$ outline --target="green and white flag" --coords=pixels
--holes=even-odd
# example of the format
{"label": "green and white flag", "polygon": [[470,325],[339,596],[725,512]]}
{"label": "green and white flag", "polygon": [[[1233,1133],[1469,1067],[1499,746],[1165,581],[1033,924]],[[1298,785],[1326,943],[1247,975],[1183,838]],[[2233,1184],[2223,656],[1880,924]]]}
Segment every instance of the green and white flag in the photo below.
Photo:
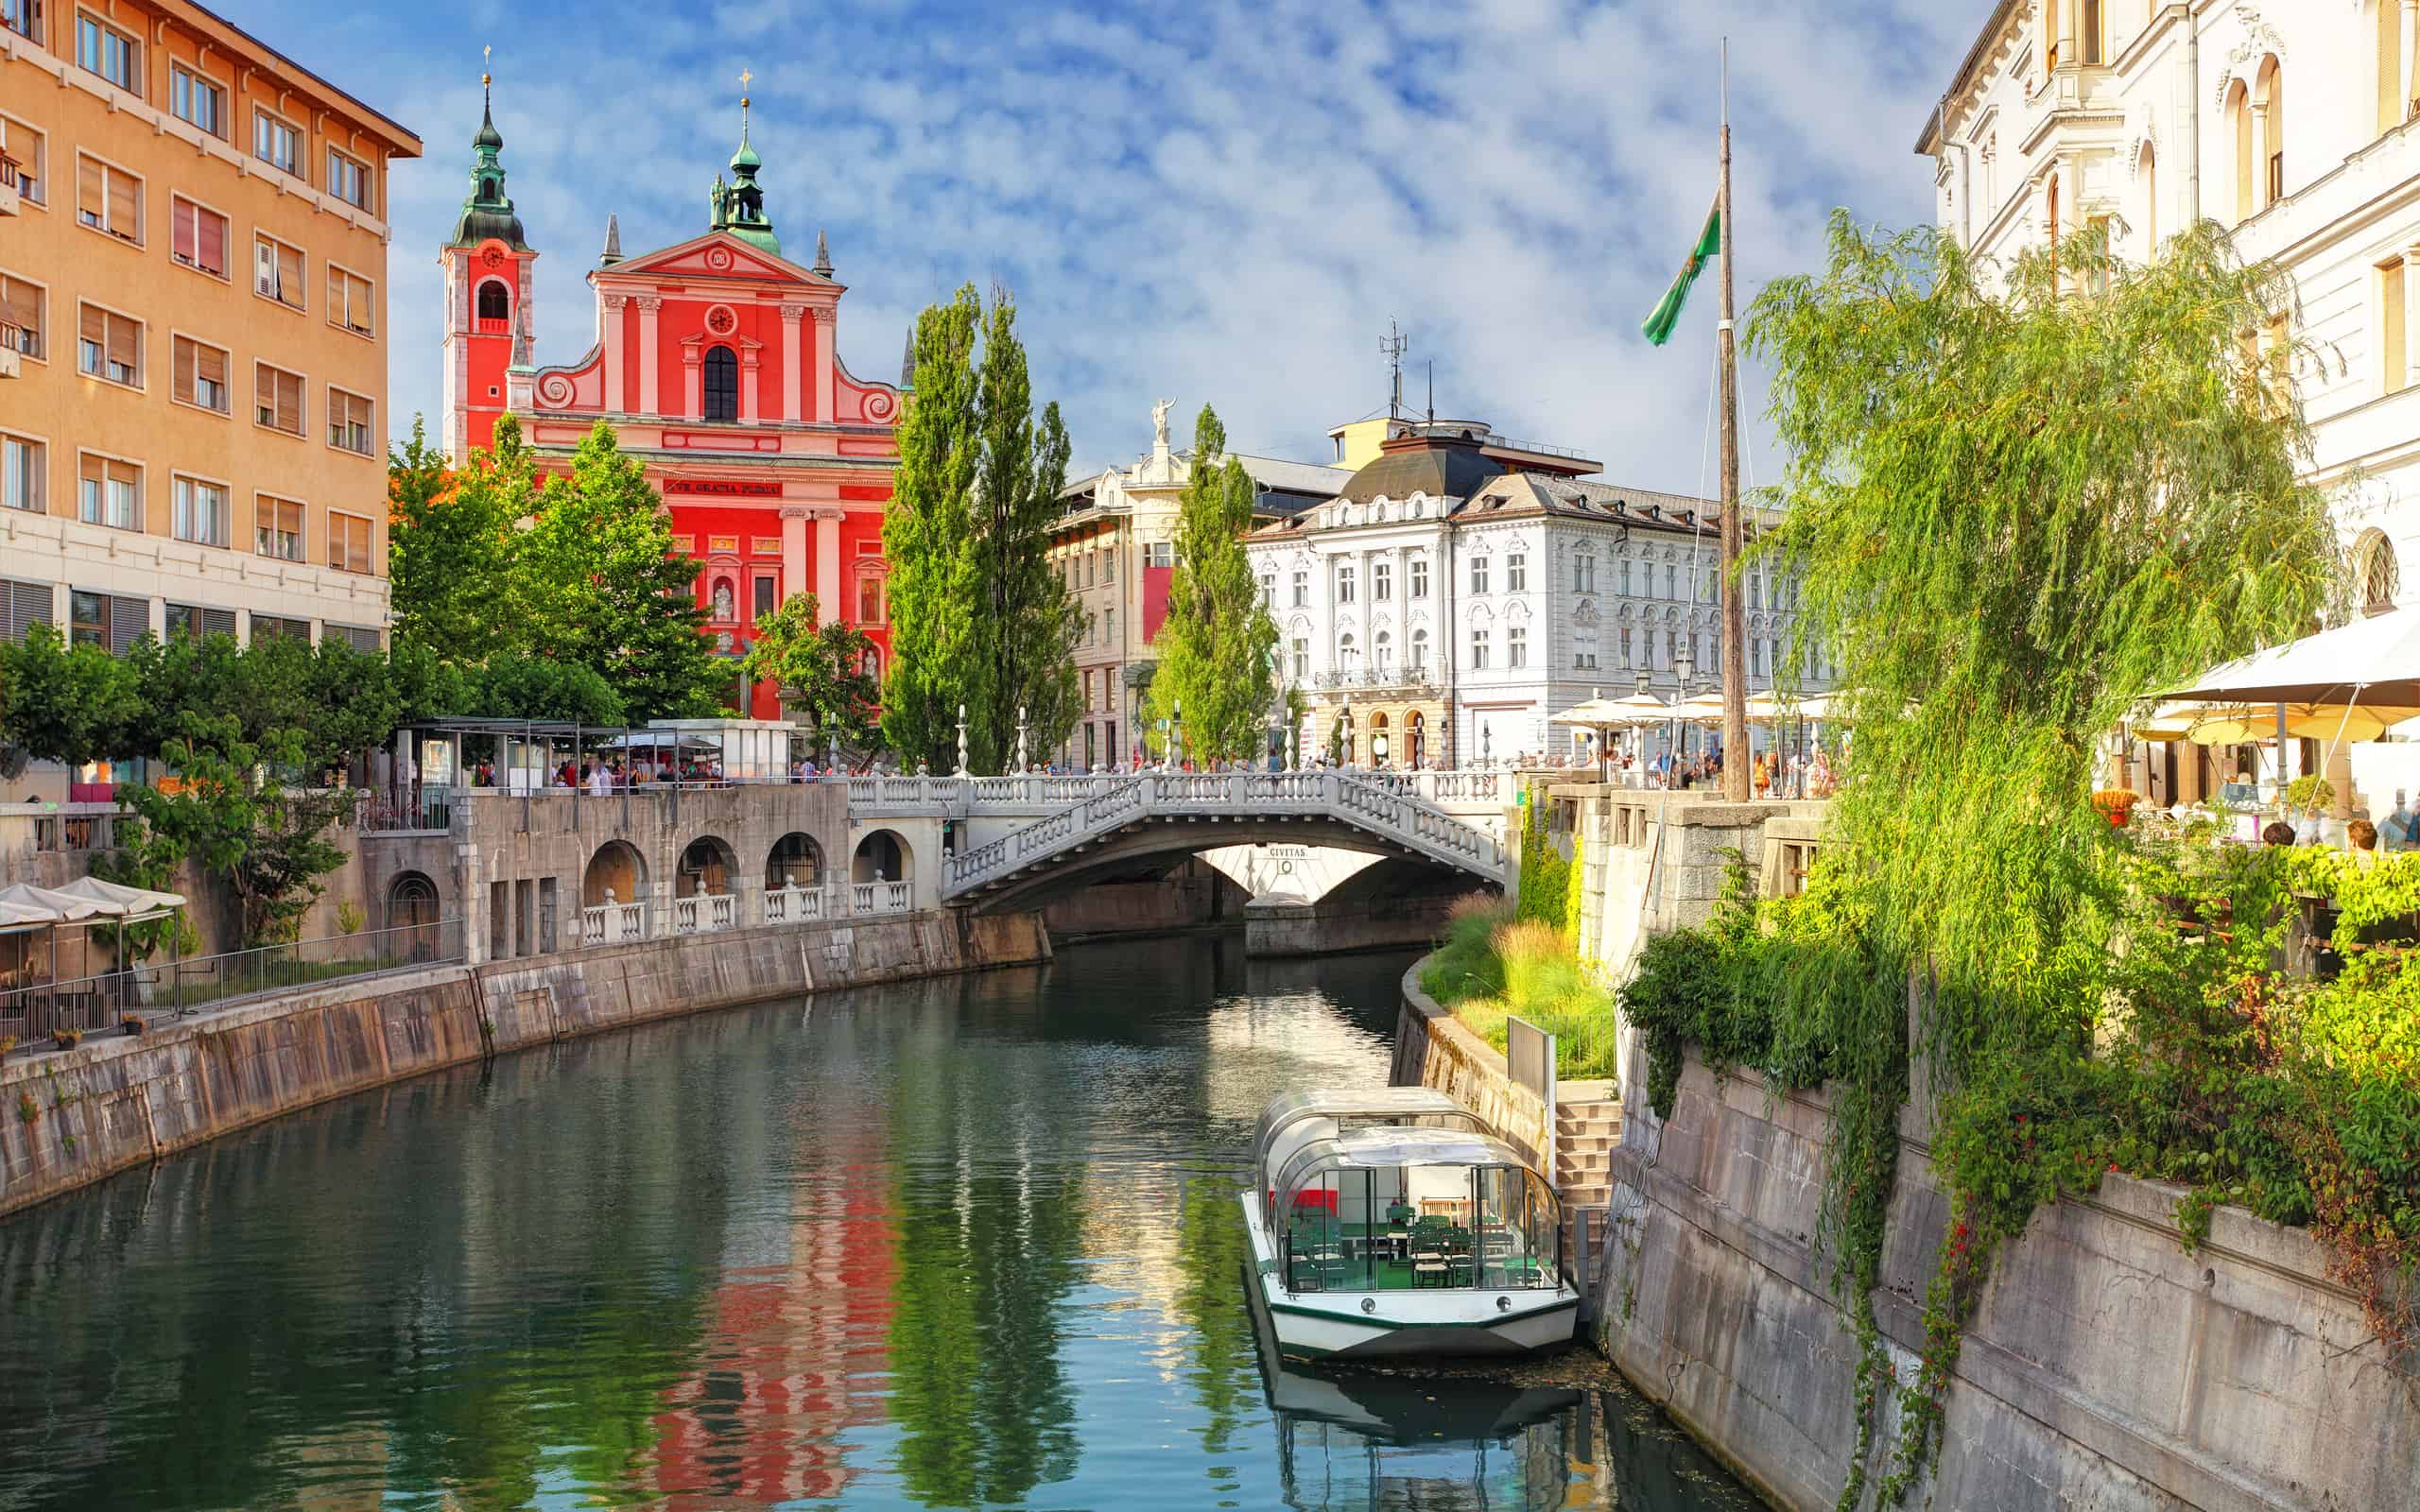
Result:
{"label": "green and white flag", "polygon": [[1642,328],[1651,344],[1659,347],[1668,342],[1692,287],[1708,262],[1720,252],[1720,201],[1719,194],[1697,241],[1677,276]]}

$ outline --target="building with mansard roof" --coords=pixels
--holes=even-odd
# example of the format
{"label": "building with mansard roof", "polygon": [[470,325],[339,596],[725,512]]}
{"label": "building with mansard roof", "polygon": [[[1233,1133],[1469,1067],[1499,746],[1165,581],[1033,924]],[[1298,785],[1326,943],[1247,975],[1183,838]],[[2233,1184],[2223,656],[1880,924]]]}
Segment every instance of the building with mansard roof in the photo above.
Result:
{"label": "building with mansard roof", "polygon": [[[586,278],[596,301],[595,341],[585,352],[561,364],[541,363],[533,350],[534,263],[539,255],[513,209],[492,106],[473,140],[470,194],[441,256],[445,271],[445,445],[457,462],[492,442],[497,420],[510,410],[542,461],[562,467],[596,421],[607,421],[665,498],[677,541],[701,563],[696,592],[718,651],[735,657],[747,648],[755,620],[797,593],[814,593],[823,620],[856,624],[888,660],[887,571],[880,534],[898,460],[894,430],[903,411],[905,386],[859,380],[840,361],[836,344],[843,295],[824,236],[817,234],[812,265],[792,262],[775,227],[742,99],[741,145],[710,188],[705,228],[668,247],[626,256],[610,216],[603,252]],[[748,690],[748,713],[778,717],[779,692],[769,684]]]}

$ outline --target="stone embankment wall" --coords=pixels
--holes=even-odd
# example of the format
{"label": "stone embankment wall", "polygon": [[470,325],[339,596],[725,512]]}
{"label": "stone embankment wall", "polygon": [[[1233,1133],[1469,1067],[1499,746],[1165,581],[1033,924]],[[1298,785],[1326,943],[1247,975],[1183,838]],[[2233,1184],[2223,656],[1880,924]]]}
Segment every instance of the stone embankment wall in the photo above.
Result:
{"label": "stone embankment wall", "polygon": [[[2049,1207],[1997,1258],[1961,1349],[1932,1486],[1917,1488],[1909,1504],[1948,1509],[2092,1508],[2151,1512],[2420,1508],[2420,1381],[2375,1342],[2356,1297],[2327,1279],[2325,1256],[2310,1236],[2221,1208],[2207,1240],[2188,1254],[2169,1215],[2181,1189],[2110,1174],[2097,1195]],[[1632,1057],[1621,1147],[1615,1153],[1614,1225],[1600,1342],[1622,1373],[1783,1507],[1822,1512],[1834,1506],[1856,1446],[1854,1332],[1832,1299],[1815,1240],[1829,1116],[1821,1092],[1776,1092],[1749,1073],[1718,1079],[1691,1054],[1668,1124],[1647,1108],[1643,1054]],[[1921,1304],[1947,1215],[1909,1110],[1876,1312],[1904,1380],[1922,1342]]]}
{"label": "stone embankment wall", "polygon": [[879,982],[1045,961],[1050,947],[1037,917],[939,912],[866,920],[742,930],[334,984],[170,1022],[134,1039],[112,1032],[71,1052],[14,1057],[0,1071],[0,1214],[202,1141],[320,1101],[492,1055],[657,1019]]}
{"label": "stone embankment wall", "polygon": [[1426,958],[1408,970],[1402,983],[1403,1001],[1392,1058],[1391,1083],[1396,1086],[1425,1086],[1443,1091],[1482,1118],[1496,1134],[1540,1170],[1550,1170],[1550,1118],[1543,1100],[1512,1080],[1506,1057],[1423,991],[1418,977]]}

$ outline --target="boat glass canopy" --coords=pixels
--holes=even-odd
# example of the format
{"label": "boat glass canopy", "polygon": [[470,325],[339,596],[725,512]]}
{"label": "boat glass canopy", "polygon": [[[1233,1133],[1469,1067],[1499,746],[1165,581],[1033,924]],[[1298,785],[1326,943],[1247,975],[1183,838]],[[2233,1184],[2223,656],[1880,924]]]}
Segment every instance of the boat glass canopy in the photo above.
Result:
{"label": "boat glass canopy", "polygon": [[[1429,1288],[1510,1291],[1556,1288],[1562,1281],[1562,1228],[1559,1203],[1549,1184],[1509,1145],[1481,1132],[1391,1124],[1339,1132],[1322,1131],[1297,1142],[1283,1128],[1273,1135],[1284,1153],[1281,1166],[1265,1179],[1263,1201],[1277,1264],[1288,1291],[1378,1292]],[[1293,1125],[1326,1125],[1322,1117]]]}

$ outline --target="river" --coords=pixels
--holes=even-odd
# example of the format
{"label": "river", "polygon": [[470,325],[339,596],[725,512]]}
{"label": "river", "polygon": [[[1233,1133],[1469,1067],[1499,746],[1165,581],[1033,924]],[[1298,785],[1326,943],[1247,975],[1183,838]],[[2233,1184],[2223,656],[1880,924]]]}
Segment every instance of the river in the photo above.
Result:
{"label": "river", "polygon": [[892,1507],[1733,1508],[1751,1504],[1651,1410],[1619,1391],[1529,1389],[1504,1379],[1340,1373],[1264,1381],[1241,1289],[1239,1190],[1254,1114],[1275,1091],[1310,1084],[1383,1082],[1403,955],[1247,963],[1231,937],[1082,945],[1047,967],[890,987],[659,1023],[431,1076],[282,1119],[0,1222],[0,1508],[351,1509]]}

